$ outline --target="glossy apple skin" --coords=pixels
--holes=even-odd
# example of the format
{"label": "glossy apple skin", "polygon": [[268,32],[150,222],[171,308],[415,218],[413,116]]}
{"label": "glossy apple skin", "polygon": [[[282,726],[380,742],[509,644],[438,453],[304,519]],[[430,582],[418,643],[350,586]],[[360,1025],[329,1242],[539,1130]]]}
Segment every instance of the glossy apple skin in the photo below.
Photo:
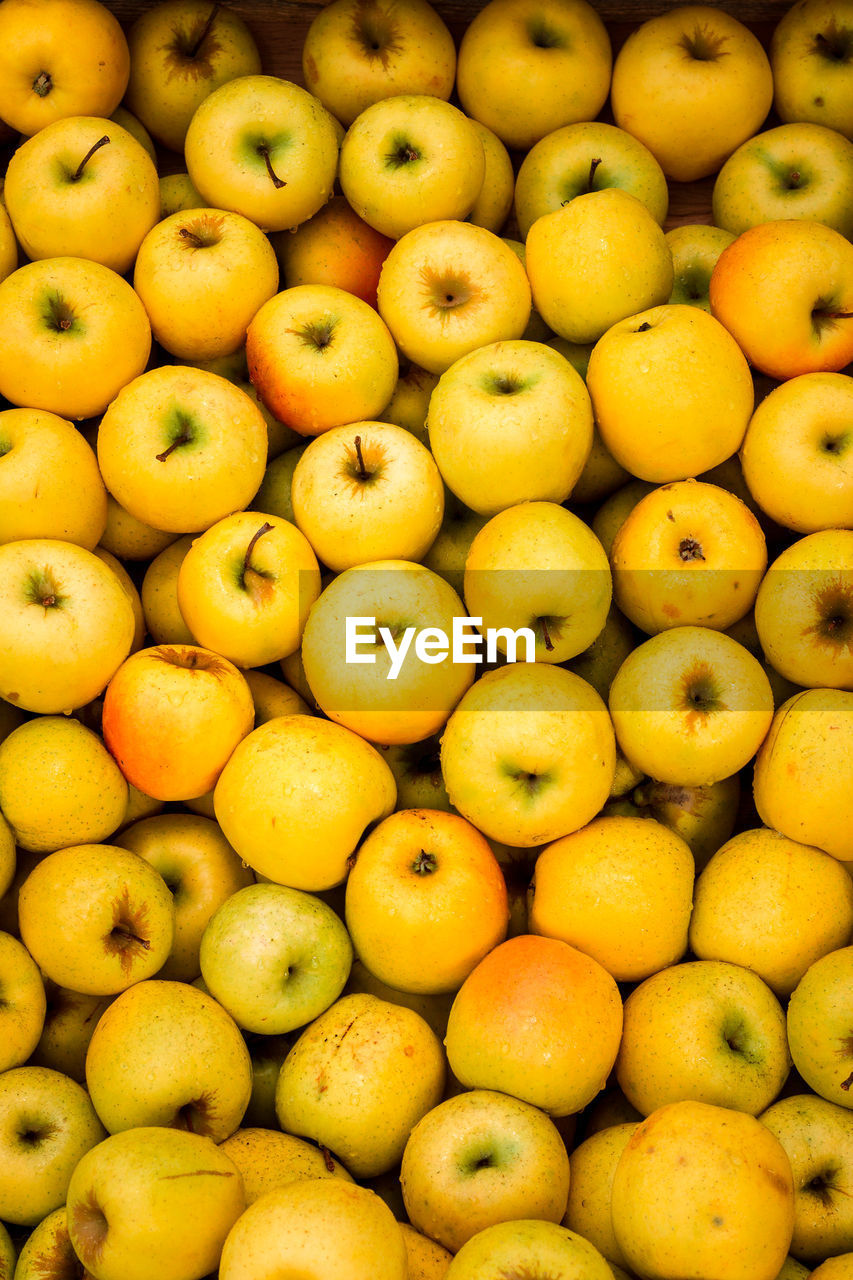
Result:
{"label": "glossy apple skin", "polygon": [[[781,17],[773,31],[770,47],[770,57],[774,80],[774,107],[782,121],[810,121],[837,130],[853,141],[853,110],[850,41],[851,25],[849,9],[844,0],[798,0]],[[838,56],[846,34],[848,40],[846,55]]]}

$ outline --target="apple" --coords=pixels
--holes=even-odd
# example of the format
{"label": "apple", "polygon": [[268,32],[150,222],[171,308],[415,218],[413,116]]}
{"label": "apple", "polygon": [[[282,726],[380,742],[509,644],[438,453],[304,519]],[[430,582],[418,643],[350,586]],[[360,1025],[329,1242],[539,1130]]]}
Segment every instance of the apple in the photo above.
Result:
{"label": "apple", "polygon": [[773,81],[769,60],[757,36],[734,16],[708,4],[688,4],[642,22],[629,36],[620,49],[613,66],[611,101],[615,123],[643,142],[656,157],[668,178],[686,183],[713,174],[740,144],[759,130],[768,112],[773,98]]}
{"label": "apple", "polygon": [[32,1227],[64,1203],[73,1171],[82,1157],[105,1137],[105,1132],[83,1087],[60,1073],[46,1068],[25,1065],[7,1070],[0,1076],[0,1213],[5,1223]]}
{"label": "apple", "polygon": [[633,627],[615,606],[611,605],[603,627],[592,644],[565,664],[568,669],[588,682],[606,702],[612,681],[622,663],[635,646],[637,636]]}
{"label": "apple", "polygon": [[766,541],[758,521],[740,499],[720,487],[691,479],[664,484],[641,499],[618,529],[611,550],[615,601],[623,613],[646,633],[654,634],[673,626],[694,625],[726,630],[750,610],[759,591],[767,562]]}
{"label": "apple", "polygon": [[407,1253],[401,1230],[391,1211],[373,1191],[337,1178],[301,1179],[263,1195],[240,1217],[225,1241],[219,1271],[220,1280],[274,1280],[287,1268],[306,1280],[322,1280],[333,1275],[340,1280],[408,1280]]}
{"label": "apple", "polygon": [[591,1133],[588,1128],[586,1138],[573,1148],[571,1155],[571,1178],[567,1208],[562,1221],[564,1226],[581,1235],[603,1254],[613,1267],[625,1262],[624,1254],[614,1235],[611,1216],[612,1183],[616,1165],[628,1141],[637,1128],[637,1121],[615,1123]]}
{"label": "apple", "polygon": [[738,817],[741,792],[740,774],[735,774],[708,786],[683,787],[647,779],[634,789],[630,796],[620,801],[620,811],[632,816],[653,818],[667,826],[687,842],[693,854],[697,872],[702,870],[711,856],[731,837]]}
{"label": "apple", "polygon": [[508,939],[489,952],[466,978],[456,996],[449,1016],[445,1044],[450,1070],[464,1088],[500,1091],[559,1117],[574,1114],[586,1106],[604,1086],[615,1061],[622,1030],[622,1002],[616,982],[598,962],[562,940],[527,934]]}
{"label": "apple", "polygon": [[182,152],[188,126],[196,109],[213,90],[235,77],[261,73],[261,57],[252,33],[242,18],[232,10],[210,4],[205,0],[162,0],[139,14],[128,30],[128,42],[131,58],[126,100],[129,107],[158,141],[173,151]]}
{"label": "apple", "polygon": [[156,167],[158,160],[155,143],[148,131],[139,119],[124,106],[120,105],[111,113],[109,119],[132,135],[147,153]]}
{"label": "apple", "polygon": [[457,65],[457,91],[465,113],[489,127],[509,148],[527,150],[549,132],[569,123],[594,119],[604,104],[610,87],[612,56],[609,34],[594,7],[583,0],[491,0],[468,21],[460,42]]}
{"label": "apple", "polygon": [[497,233],[502,231],[512,210],[515,185],[515,176],[512,159],[502,140],[481,122],[472,120],[483,147],[485,163],[483,184],[468,216],[469,222]]}
{"label": "apple", "polygon": [[485,634],[495,633],[498,652],[508,654],[512,635],[524,627],[533,632],[535,640],[535,662],[558,663],[572,659],[591,645],[605,625],[611,602],[612,584],[607,556],[594,534],[579,518],[556,502],[530,502],[510,506],[492,517],[474,538],[465,564],[464,593],[466,607]]}
{"label": "apple", "polygon": [[391,770],[373,746],[353,732],[330,721],[303,715],[280,716],[253,730],[232,753],[213,790],[215,814],[224,834],[241,858],[257,872],[278,883],[314,892],[332,887],[345,879],[349,860],[366,827],[386,817],[395,807],[396,788]]}
{"label": "apple", "polygon": [[21,539],[0,546],[0,695],[20,708],[45,714],[67,713],[97,698],[129,652],[135,629],[133,606],[117,576],[92,552],[66,541],[47,539]]}
{"label": "apple", "polygon": [[260,487],[252,502],[252,506],[257,510],[280,517],[295,524],[292,502],[292,478],[297,464],[308,443],[304,440],[300,443],[287,449],[269,461]]}
{"label": "apple", "polygon": [[276,1112],[283,1131],[308,1138],[333,1151],[356,1178],[374,1177],[393,1168],[400,1160],[413,1125],[439,1103],[444,1088],[445,1064],[441,1044],[426,1022],[414,1011],[368,994],[342,996],[304,1030],[283,1063],[276,1091]]}
{"label": "apple", "polygon": [[773,694],[762,666],[747,649],[722,632],[699,626],[679,626],[660,632],[634,649],[617,672],[610,689],[609,705],[618,744],[630,762],[651,778],[681,786],[709,785],[738,772],[752,759],[768,732],[773,715]]}
{"label": "apple", "polygon": [[72,991],[48,980],[44,986],[47,1004],[41,1036],[29,1060],[29,1065],[46,1067],[59,1072],[81,1084],[85,1084],[85,1055],[97,1022],[113,997],[87,995]]}
{"label": "apple", "polygon": [[534,304],[546,324],[557,334],[575,343],[596,342],[612,325],[643,310],[660,305],[670,296],[673,283],[672,256],[661,228],[637,196],[615,187],[580,195],[551,212],[542,214],[531,226],[526,239],[526,262]]}
{"label": "apple", "polygon": [[358,216],[379,232],[396,241],[413,228],[436,221],[464,219],[471,211],[485,178],[485,152],[475,126],[460,109],[431,94],[396,94],[366,107],[349,126],[340,150],[339,180],[342,192]]}
{"label": "apple", "polygon": [[513,1097],[485,1089],[475,1089],[440,1102],[414,1126],[403,1151],[400,1178],[405,1208],[413,1226],[455,1254],[476,1233],[499,1222],[533,1218],[558,1223],[564,1214],[569,1188],[569,1158],[555,1123],[539,1109]]}
{"label": "apple", "polygon": [[0,412],[0,543],[30,538],[55,538],[94,550],[104,532],[107,516],[107,496],[93,450],[72,423],[51,413],[34,409],[18,408]]}
{"label": "apple", "polygon": [[669,194],[666,179],[660,166],[647,147],[627,132],[603,121],[587,121],[567,125],[549,133],[528,150],[520,165],[515,185],[514,206],[519,232],[524,239],[536,218],[560,208],[579,195],[611,188],[623,189],[642,201],[656,222],[663,226],[668,212]]}
{"label": "apple", "polygon": [[124,275],[131,267],[143,239],[157,221],[160,204],[156,164],[132,135],[116,124],[91,115],[75,115],[53,122],[21,145],[8,164],[4,189],[6,206],[17,237],[27,257],[33,260],[65,256],[88,258]]}
{"label": "apple", "polygon": [[371,305],[376,306],[376,289],[383,261],[394,242],[361,219],[342,195],[334,195],[311,218],[293,229],[273,234],[271,238],[279,262],[284,287],[322,284],[343,288]]}
{"label": "apple", "polygon": [[828,1101],[846,1108],[853,1108],[851,1093],[853,1058],[850,1051],[846,1005],[846,992],[853,955],[853,947],[843,946],[822,956],[810,965],[791,994],[787,1011],[788,1038],[795,1067],[808,1086]]}
{"label": "apple", "polygon": [[220,1145],[220,1150],[236,1164],[243,1178],[247,1206],[252,1204],[263,1195],[300,1179],[333,1177],[352,1183],[351,1174],[327,1152],[308,1142],[272,1128],[252,1128],[239,1128]]}
{"label": "apple", "polygon": [[16,269],[19,264],[19,250],[10,218],[4,204],[0,198],[0,282]]}
{"label": "apple", "polygon": [[159,178],[160,200],[160,219],[162,220],[178,212],[192,210],[205,207],[205,202],[189,179],[189,174],[184,173],[164,174]]}
{"label": "apple", "polygon": [[266,231],[286,230],[308,220],[330,197],[338,163],[338,141],[332,118],[317,98],[298,85],[275,76],[244,73],[214,89],[198,106],[188,125],[183,149],[189,178],[210,207],[241,213]]}
{"label": "apple", "polygon": [[253,726],[254,706],[246,681],[235,665],[215,652],[193,645],[170,645],[149,647],[131,656],[113,676],[105,693],[103,715],[103,739],[130,783],[156,800],[195,798],[210,790],[237,744],[247,735]]}
{"label": "apple", "polygon": [[430,548],[420,562],[444,579],[461,598],[463,589],[465,563],[474,538],[487,521],[487,517],[472,511],[460,501],[453,492],[445,487],[445,511],[440,529]]}
{"label": "apple", "polygon": [[853,689],[853,653],[849,642],[853,624],[853,530],[826,529],[806,535],[784,550],[771,564],[760,585],[755,603],[755,622],[761,647],[769,663],[787,679],[803,687]]}
{"label": "apple", "polygon": [[746,358],[722,323],[702,310],[692,306],[664,304],[614,322],[597,341],[590,358],[586,381],[602,440],[615,459],[634,476],[657,484],[696,476],[733,455],[742,443],[754,405],[754,389]]}
{"label": "apple", "polygon": [[196,539],[181,561],[177,579],[177,600],[179,611],[199,643],[240,668],[255,667],[280,660],[298,648],[311,606],[320,594],[321,580],[316,556],[304,534],[287,520],[253,511],[241,511],[218,521]]}
{"label": "apple", "polygon": [[14,1260],[6,1273],[0,1268],[1,1280],[13,1280],[13,1270],[20,1280],[38,1280],[52,1269],[56,1280],[93,1280],[91,1273],[81,1269],[82,1265],[74,1252],[68,1232],[66,1208],[64,1204],[48,1215],[30,1232],[21,1248],[15,1269]]}
{"label": "apple", "polygon": [[209,1138],[196,1134],[143,1126],[127,1132],[109,1136],[88,1152],[75,1168],[68,1190],[67,1213],[68,1231],[76,1257],[101,1280],[145,1280],[154,1272],[163,1280],[181,1280],[203,1276],[216,1268],[225,1237],[246,1208],[242,1179],[236,1166]]}
{"label": "apple", "polygon": [[621,1154],[613,1177],[612,1218],[614,1233],[630,1268],[651,1277],[684,1274],[705,1275],[726,1274],[729,1280],[776,1280],[787,1254],[794,1226],[794,1187],[790,1161],[778,1139],[755,1116],[688,1099],[659,1108],[640,1123]]}
{"label": "apple", "polygon": [[345,918],[352,943],[363,965],[379,980],[400,991],[437,995],[457,990],[475,965],[506,936],[509,915],[506,888],[501,869],[486,839],[464,819],[452,813],[422,808],[393,813],[376,827],[358,849],[346,883]]}
{"label": "apple", "polygon": [[744,479],[760,508],[781,525],[807,535],[823,528],[853,529],[853,480],[846,469],[853,438],[848,426],[853,408],[853,378],[843,373],[805,373],[774,388],[758,405],[748,425],[740,453]]}
{"label": "apple", "polygon": [[829,1256],[847,1252],[853,1244],[853,1208],[851,1204],[851,1175],[853,1171],[853,1116],[849,1110],[825,1099],[804,1093],[796,1093],[776,1101],[759,1117],[770,1132],[774,1134],[788,1155],[794,1176],[795,1194],[794,1230],[789,1250],[794,1257],[809,1264],[819,1263]]}
{"label": "apple", "polygon": [[835,230],[811,219],[771,221],[749,228],[721,253],[710,279],[711,313],[726,326],[752,365],[779,381],[810,372],[838,372],[853,360],[853,245]]}
{"label": "apple", "polygon": [[97,443],[98,462],[107,488],[130,514],[156,528],[177,534],[205,530],[224,516],[245,507],[261,483],[267,459],[267,427],[259,410],[247,394],[222,377],[184,365],[153,368],[132,381],[111,403],[100,424]]}
{"label": "apple", "polygon": [[276,417],[302,435],[315,436],[334,426],[378,418],[393,392],[399,370],[394,340],[383,320],[369,304],[336,285],[296,285],[277,294],[260,308],[248,327],[246,349],[250,377],[263,401]]}
{"label": "apple", "polygon": [[124,279],[108,267],[81,258],[60,257],[24,264],[0,283],[0,396],[22,407],[46,410],[67,418],[79,419],[102,414],[121,388],[142,373],[150,354],[151,330],[142,302]]}
{"label": "apple", "polygon": [[793,217],[814,220],[830,226],[849,239],[853,232],[853,145],[844,135],[822,125],[800,121],[780,125],[744,142],[726,161],[715,180],[712,198],[712,214],[717,225],[737,235],[757,224]]}
{"label": "apple", "polygon": [[463,603],[444,579],[420,565],[406,560],[378,560],[345,570],[330,582],[313,607],[303,634],[302,655],[305,674],[314,699],[327,717],[370,741],[384,745],[414,743],[439,731],[474,679],[474,659],[459,652],[467,640],[469,655],[476,636],[466,624]]}
{"label": "apple", "polygon": [[181,565],[194,540],[194,535],[188,534],[172,542],[152,558],[145,569],[140,592],[147,633],[155,645],[185,645],[194,644],[195,640],[180,612],[177,599],[177,580]]}
{"label": "apple", "polygon": [[713,855],[696,882],[693,913],[689,933],[690,949],[700,960],[723,960],[748,967],[758,973],[780,998],[788,997],[813,961],[847,943],[853,923],[853,882],[840,862],[815,847],[799,843],[776,831],[759,827],[737,833]]}
{"label": "apple", "polygon": [[147,311],[155,340],[179,360],[206,360],[233,353],[245,343],[247,327],[258,310],[278,290],[278,267],[275,253],[267,237],[251,222],[238,213],[198,208],[190,212],[177,212],[158,222],[137,247],[133,284]]}
{"label": "apple", "polygon": [[128,800],[127,782],[99,736],[75,719],[60,716],[42,715],[16,728],[0,744],[0,809],[13,831],[16,843],[22,848],[40,853],[51,852],[66,846],[106,841],[124,821]]}
{"label": "apple", "polygon": [[812,689],[794,694],[778,708],[765,741],[755,758],[754,797],[760,820],[793,840],[814,846],[841,860],[853,861],[853,811],[850,800],[853,790],[853,758],[849,744],[853,730],[853,691]]}
{"label": "apple", "polygon": [[590,454],[593,432],[592,405],[583,380],[560,354],[543,344],[520,339],[486,344],[459,358],[443,373],[430,397],[428,412],[429,443],[445,483],[468,508],[487,517],[522,502],[542,500],[560,503],[570,495]]}
{"label": "apple", "polygon": [[378,308],[402,354],[430,373],[442,374],[456,359],[487,343],[522,337],[529,319],[531,302],[530,286],[524,267],[513,250],[490,230],[455,220],[438,220],[415,228],[399,239],[384,261],[377,291]]}
{"label": "apple", "polygon": [[692,903],[694,864],[689,847],[681,837],[658,822],[630,816],[598,816],[585,827],[546,846],[537,857],[528,893],[528,926],[531,933],[560,939],[591,956],[620,982],[636,982],[677,963],[687,949],[687,933]]}
{"label": "apple", "polygon": [[107,492],[107,523],[99,545],[101,549],[107,550],[123,562],[148,560],[156,556],[177,540],[179,536],[174,532],[157,529],[133,515]]}
{"label": "apple", "polygon": [[109,844],[74,845],[47,855],[33,868],[21,888],[17,905],[21,938],[47,978],[82,994],[112,995],[157,972],[171,951],[174,927],[174,910],[171,895],[158,872],[137,855]]}
{"label": "apple", "polygon": [[86,1055],[86,1085],[96,1111],[110,1134],[149,1125],[159,1125],[205,1135],[220,1143],[238,1128],[251,1094],[252,1074],[249,1052],[234,1020],[212,996],[189,984],[161,979],[137,982],[113,1001],[99,1020]]}
{"label": "apple", "polygon": [[160,873],[171,893],[174,903],[174,940],[168,958],[158,971],[158,977],[189,982],[200,975],[199,951],[204,930],[214,913],[236,893],[253,882],[252,872],[243,865],[214,822],[196,814],[166,813],[140,818],[114,837],[115,844],[140,856]]}
{"label": "apple", "polygon": [[499,667],[483,675],[462,699],[448,721],[441,743],[441,765],[449,797],[457,810],[488,837],[515,846],[534,847],[581,828],[597,814],[608,797],[615,769],[615,744],[612,723],[602,700],[589,683],[567,670],[544,663],[520,663]]}
{"label": "apple", "polygon": [[853,29],[845,0],[800,0],[782,14],[773,31],[769,50],[774,79],[774,108],[782,121],[809,121],[830,127],[853,139],[853,109],[850,104],[851,56],[853,49]]}
{"label": "apple", "polygon": [[503,1276],[522,1275],[532,1265],[542,1275],[559,1274],[569,1280],[607,1280],[620,1274],[587,1239],[559,1224],[523,1218],[484,1228],[463,1245],[446,1272],[446,1280],[502,1280]]}
{"label": "apple", "polygon": [[719,255],[735,238],[733,234],[720,228],[702,224],[685,224],[671,228],[666,234],[665,238],[672,254],[674,272],[673,291],[668,301],[672,304],[690,305],[699,307],[706,311],[710,311],[709,290],[710,278]]}
{"label": "apple", "polygon": [[44,984],[37,964],[23,944],[9,933],[0,931],[0,979],[4,993],[3,1004],[0,1008],[0,1025],[3,1049],[0,1055],[0,1074],[27,1063],[36,1047],[42,1034],[46,1013],[46,1000]]}
{"label": "apple", "polygon": [[403,428],[387,422],[365,421],[332,428],[311,442],[300,456],[292,476],[291,493],[294,520],[321,562],[337,573],[354,566],[378,560],[421,560],[437,536],[444,513],[444,488],[438,466],[429,449]]}
{"label": "apple", "polygon": [[242,1029],[265,1034],[283,1034],[313,1021],[341,996],[353,959],[353,945],[340,919],[325,902],[307,893],[278,884],[263,883],[248,886],[232,894],[212,915],[201,940],[200,959],[201,973],[208,990],[231,1015]]}
{"label": "apple", "polygon": [[75,115],[109,116],[122,100],[131,70],[128,43],[116,16],[98,0],[50,0],[40,5],[36,21],[29,0],[18,0],[3,8],[0,26],[0,119],[29,137],[59,118]]}
{"label": "apple", "polygon": [[382,0],[334,0],[314,16],[302,44],[302,68],[305,84],[347,128],[365,108],[392,95],[431,94],[446,101],[453,90],[456,67],[456,50],[452,36],[444,21],[426,0],[408,0],[404,7]]}

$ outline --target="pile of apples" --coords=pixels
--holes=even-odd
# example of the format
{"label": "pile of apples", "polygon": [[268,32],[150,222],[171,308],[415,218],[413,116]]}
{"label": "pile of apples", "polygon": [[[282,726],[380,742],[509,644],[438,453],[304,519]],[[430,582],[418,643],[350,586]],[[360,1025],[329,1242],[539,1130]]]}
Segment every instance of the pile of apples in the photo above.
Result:
{"label": "pile of apples", "polygon": [[[427,0],[334,0],[316,13],[301,48],[303,85],[269,74],[249,26],[212,0],[153,3],[126,30],[99,0],[1,0],[0,141],[7,159],[0,210],[0,1280],[626,1280],[852,1280],[853,1242],[853,12],[850,0],[796,0],[765,42],[722,8],[684,5],[640,24],[618,47],[588,0],[487,0],[456,39]],[[667,226],[671,196],[709,190],[713,224]]]}

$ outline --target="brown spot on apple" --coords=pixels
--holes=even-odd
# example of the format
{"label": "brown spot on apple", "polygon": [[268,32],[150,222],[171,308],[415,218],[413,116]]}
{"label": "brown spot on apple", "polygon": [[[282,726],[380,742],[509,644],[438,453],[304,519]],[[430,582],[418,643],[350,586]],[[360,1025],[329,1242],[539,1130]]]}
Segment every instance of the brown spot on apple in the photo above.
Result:
{"label": "brown spot on apple", "polygon": [[121,894],[113,903],[113,926],[104,938],[104,946],[107,953],[118,957],[122,971],[126,976],[130,975],[136,958],[142,953],[150,950],[150,942],[146,936],[149,930],[149,910],[146,901],[132,906],[129,889],[126,885]]}

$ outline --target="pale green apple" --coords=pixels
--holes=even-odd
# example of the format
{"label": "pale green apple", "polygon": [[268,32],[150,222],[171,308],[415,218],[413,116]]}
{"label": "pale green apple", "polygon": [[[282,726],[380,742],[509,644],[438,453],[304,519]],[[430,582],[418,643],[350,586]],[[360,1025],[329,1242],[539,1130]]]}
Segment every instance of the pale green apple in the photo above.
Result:
{"label": "pale green apple", "polygon": [[340,918],[324,902],[310,894],[278,884],[254,884],[233,893],[212,916],[201,941],[200,964],[206,987],[243,1029],[264,1034],[282,1034],[313,1021],[338,998],[346,982],[352,962],[352,945]]}
{"label": "pale green apple", "polygon": [[673,258],[674,278],[669,303],[697,306],[710,311],[709,290],[710,277],[720,253],[736,238],[731,232],[705,224],[684,224],[673,228],[666,233],[666,240]]}
{"label": "pale green apple", "polygon": [[255,510],[274,515],[294,523],[294,517],[291,493],[293,473],[303,453],[307,447],[307,442],[287,449],[268,462],[261,485],[251,504]]}

